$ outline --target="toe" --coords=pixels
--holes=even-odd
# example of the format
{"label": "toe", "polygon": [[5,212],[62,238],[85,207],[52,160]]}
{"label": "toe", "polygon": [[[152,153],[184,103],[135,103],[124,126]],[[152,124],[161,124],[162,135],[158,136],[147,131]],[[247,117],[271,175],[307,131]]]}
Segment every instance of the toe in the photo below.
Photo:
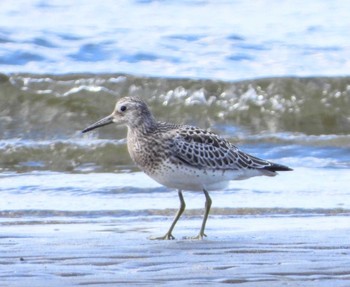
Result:
{"label": "toe", "polygon": [[151,237],[148,239],[153,240],[174,240],[175,238],[172,234],[168,234],[168,233],[163,236],[157,237]]}

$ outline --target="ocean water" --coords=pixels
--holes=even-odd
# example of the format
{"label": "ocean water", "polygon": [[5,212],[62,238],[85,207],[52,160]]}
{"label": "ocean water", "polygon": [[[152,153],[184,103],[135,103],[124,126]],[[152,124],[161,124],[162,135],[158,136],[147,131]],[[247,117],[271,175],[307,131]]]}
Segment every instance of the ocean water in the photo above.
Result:
{"label": "ocean water", "polygon": [[1,4],[0,17],[0,59],[1,71],[7,73],[17,72],[62,74],[69,73],[113,73],[118,72],[148,76],[192,78],[204,78],[226,80],[247,79],[272,76],[336,76],[349,74],[350,64],[348,59],[350,43],[348,32],[350,21],[348,14],[350,4],[344,0],[326,1],[314,0],[310,1],[290,0],[281,2],[276,0],[250,1],[235,1],[191,0],[169,1],[108,0],[98,4],[94,1],[42,0],[27,0],[9,1],[3,0]]}
{"label": "ocean water", "polygon": [[[245,286],[266,286],[266,281],[278,287],[282,281],[303,286],[346,286],[349,281],[350,187],[350,40],[348,36],[350,2],[342,1],[194,1],[47,1],[1,1],[0,8],[0,209],[0,278],[5,286],[23,286],[24,282],[37,286],[101,285],[113,284],[178,286],[178,273],[186,274],[183,284],[241,284]],[[281,173],[273,178],[261,177],[231,182],[227,189],[211,193],[213,204],[207,227],[208,241],[200,243],[182,240],[182,236],[195,235],[200,227],[204,204],[203,193],[188,191],[184,193],[187,209],[174,231],[176,243],[153,243],[146,238],[165,232],[179,204],[176,192],[158,184],[137,169],[126,152],[126,128],[109,126],[84,135],[81,130],[112,111],[116,100],[124,96],[140,96],[148,102],[155,116],[160,120],[195,125],[219,133],[245,151],[259,157],[290,166],[294,171]]]}
{"label": "ocean water", "polygon": [[[239,182],[232,182],[228,189],[214,193],[213,215],[252,216],[294,215],[299,216],[338,214],[348,214],[350,210],[349,198],[350,138],[349,112],[350,108],[350,78],[275,78],[237,82],[139,77],[117,74],[45,76],[41,75],[14,74],[2,77],[0,93],[1,113],[1,138],[0,142],[1,160],[1,200],[2,220],[16,222],[34,217],[63,217],[69,221],[86,213],[86,220],[96,216],[168,216],[175,212],[178,202],[177,193],[162,186],[147,177],[134,166],[127,152],[125,137],[127,129],[111,126],[83,135],[80,130],[112,111],[116,99],[122,96],[140,96],[148,101],[155,115],[161,120],[191,124],[210,129],[222,135],[250,154],[292,167],[295,171],[282,173],[274,178],[261,177]],[[189,211],[199,215],[203,204],[204,196],[189,192],[186,197],[190,199]]]}

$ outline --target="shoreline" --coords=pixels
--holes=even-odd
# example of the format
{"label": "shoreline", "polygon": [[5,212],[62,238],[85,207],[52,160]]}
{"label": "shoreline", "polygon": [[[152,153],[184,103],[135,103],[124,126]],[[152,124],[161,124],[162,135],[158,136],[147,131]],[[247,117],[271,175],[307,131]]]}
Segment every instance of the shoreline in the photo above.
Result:
{"label": "shoreline", "polygon": [[86,286],[113,286],[120,284],[127,286],[178,286],[179,282],[183,285],[207,285],[234,284],[240,286],[278,286],[291,284],[297,286],[348,286],[350,278],[350,245],[348,241],[350,229],[347,224],[349,216],[297,217],[234,219],[221,216],[213,216],[208,223],[208,238],[201,241],[180,239],[184,235],[194,235],[198,230],[198,218],[186,219],[179,223],[174,233],[179,239],[171,241],[153,241],[146,238],[164,232],[171,221],[171,217],[154,217],[150,216],[136,220],[107,219],[99,223],[45,224],[45,220],[40,224],[2,225],[2,234],[0,238],[1,268],[0,275],[3,286]]}

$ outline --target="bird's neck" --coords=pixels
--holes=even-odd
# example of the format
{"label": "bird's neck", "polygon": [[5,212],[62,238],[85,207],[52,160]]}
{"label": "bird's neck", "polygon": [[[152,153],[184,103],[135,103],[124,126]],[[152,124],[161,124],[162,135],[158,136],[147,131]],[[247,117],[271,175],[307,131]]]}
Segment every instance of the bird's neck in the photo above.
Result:
{"label": "bird's neck", "polygon": [[140,169],[144,170],[147,163],[148,153],[146,152],[147,148],[145,150],[145,145],[150,138],[152,138],[152,134],[153,134],[157,127],[157,122],[152,123],[150,122],[144,122],[137,125],[128,125],[127,140],[127,145],[129,153],[131,157],[134,162]]}
{"label": "bird's neck", "polygon": [[140,119],[128,124],[128,136],[143,136],[154,132],[154,130],[156,130],[158,124],[156,120],[155,120],[152,115],[151,117],[143,118]]}

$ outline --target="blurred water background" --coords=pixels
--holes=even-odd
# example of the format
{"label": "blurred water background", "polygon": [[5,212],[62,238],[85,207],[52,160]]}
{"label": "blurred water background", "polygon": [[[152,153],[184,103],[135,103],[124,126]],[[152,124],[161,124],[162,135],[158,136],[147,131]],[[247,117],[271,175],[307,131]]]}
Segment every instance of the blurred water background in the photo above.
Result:
{"label": "blurred water background", "polygon": [[104,1],[98,4],[93,1],[43,0],[21,0],[15,1],[5,0],[0,3],[0,59],[1,71],[7,73],[19,72],[64,74],[69,73],[112,73],[121,72],[134,75],[185,78],[200,78],[226,80],[230,81],[235,80],[282,76],[348,76],[350,67],[348,30],[350,25],[348,14],[350,4],[341,0],[330,1],[311,0],[313,1],[290,0],[281,2],[273,0],[248,1],[202,0],[158,1],[136,0]]}
{"label": "blurred water background", "polygon": [[[130,224],[151,221],[168,222],[178,206],[177,193],[159,185],[144,175],[132,164],[126,149],[126,128],[107,127],[83,136],[81,130],[112,111],[116,99],[125,96],[140,96],[148,102],[157,119],[195,125],[220,133],[244,150],[257,156],[290,166],[296,170],[274,178],[256,178],[246,181],[234,182],[225,190],[212,193],[213,203],[212,218],[250,219],[263,218],[272,229],[274,218],[282,217],[297,223],[300,217],[311,219],[310,225],[317,226],[326,218],[348,221],[350,213],[350,76],[349,1],[278,1],[274,0],[244,1],[183,0],[179,1],[83,1],[5,0],[0,3],[0,121],[0,226],[39,226],[48,224],[109,223],[121,220]],[[199,225],[204,201],[202,194],[186,192],[188,215]],[[230,230],[228,221],[223,221],[222,229]],[[253,221],[250,229],[259,228],[260,224]],[[276,228],[285,228],[279,222]],[[335,226],[330,222],[325,228]]]}

